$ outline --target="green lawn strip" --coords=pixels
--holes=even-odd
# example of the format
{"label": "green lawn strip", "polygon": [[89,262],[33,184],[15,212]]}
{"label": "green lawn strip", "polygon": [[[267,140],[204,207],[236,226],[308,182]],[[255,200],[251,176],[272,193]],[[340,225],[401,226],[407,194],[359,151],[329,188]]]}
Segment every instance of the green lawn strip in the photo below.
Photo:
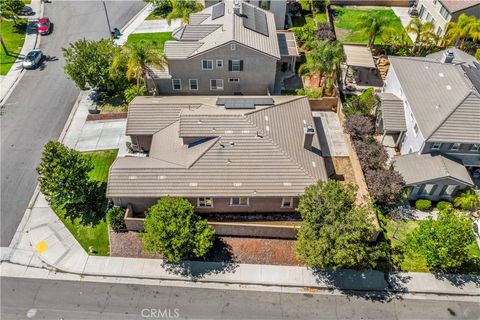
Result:
{"label": "green lawn strip", "polygon": [[87,157],[89,157],[92,161],[94,168],[90,173],[90,179],[95,180],[101,182],[107,182],[109,169],[113,162],[116,158],[118,153],[118,148],[113,150],[109,150],[89,152],[82,153]]}
{"label": "green lawn strip", "polygon": [[154,43],[159,46],[159,48],[163,51],[164,47],[164,43],[169,40],[174,40],[174,39],[171,34],[171,32],[162,32],[160,33],[138,33],[129,35],[128,40],[127,38],[127,43],[137,43],[139,42]]}
{"label": "green lawn strip", "polygon": [[[395,33],[401,33],[405,32],[400,20],[391,9],[381,9],[361,10],[357,10],[341,8],[336,8],[334,12],[335,18],[335,27],[341,32],[337,32],[340,40],[346,43],[368,43],[368,39],[369,35],[366,32],[359,30],[358,26],[362,19],[362,15],[366,13],[369,14],[380,14],[385,17],[390,21],[389,26],[397,32]],[[381,36],[377,36],[375,43],[379,45],[383,43]]]}
{"label": "green lawn strip", "polygon": [[27,24],[27,19],[21,19],[17,20],[19,27],[13,27],[13,21],[9,21],[5,20],[0,21],[0,33],[7,49],[9,52],[9,56],[3,49],[1,46],[0,53],[0,75],[6,75],[17,58],[22,48],[25,39],[25,35]]}

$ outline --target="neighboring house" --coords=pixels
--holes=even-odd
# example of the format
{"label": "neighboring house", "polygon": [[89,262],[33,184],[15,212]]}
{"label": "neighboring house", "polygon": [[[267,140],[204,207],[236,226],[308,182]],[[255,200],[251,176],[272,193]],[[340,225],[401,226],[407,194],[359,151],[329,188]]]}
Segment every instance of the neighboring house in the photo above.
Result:
{"label": "neighboring house", "polygon": [[[461,164],[464,172],[458,176],[467,177],[467,169],[473,174],[480,171],[480,64],[471,56],[456,49],[450,49],[430,55],[425,58],[410,57],[389,57],[390,66],[381,95],[381,106],[377,123],[384,136],[382,142],[388,135],[402,155],[414,154],[423,155],[431,153],[439,155],[434,159],[439,163],[448,163],[452,160]],[[411,175],[406,171],[408,167],[428,168],[427,156],[400,156],[402,164],[399,169],[404,177]],[[422,196],[436,199],[443,196],[450,197],[452,188],[443,190],[436,187],[426,192],[422,189]],[[444,165],[434,168],[438,178],[445,178]],[[459,189],[471,184],[471,179],[463,179],[462,183],[452,183]],[[412,186],[422,188],[422,183],[416,180]],[[418,194],[412,194],[411,198],[416,198]],[[404,161],[411,162],[409,166]],[[439,191],[439,195],[434,194]]]}
{"label": "neighboring house", "polygon": [[419,19],[423,22],[432,22],[435,26],[435,31],[437,35],[442,36],[445,34],[449,22],[455,22],[461,14],[464,14],[478,18],[480,18],[480,0],[418,0],[417,8],[419,15]]}
{"label": "neighboring house", "polygon": [[107,195],[116,205],[131,208],[134,217],[143,217],[145,211],[161,197],[167,195],[187,198],[195,207],[197,213],[251,214],[262,213],[272,214],[293,213],[298,203],[298,197],[306,187],[319,181],[326,181],[328,177],[317,134],[313,128],[314,122],[307,97],[293,96],[250,96],[244,97],[184,96],[136,97],[129,105],[126,133],[135,145],[148,153],[147,157],[118,157],[110,168]]}
{"label": "neighboring house", "polygon": [[237,2],[227,1],[216,4],[190,16],[190,22],[174,31],[172,35],[177,41],[167,41],[164,48],[169,67],[165,70],[153,70],[153,78],[161,95],[169,94],[180,95],[266,95],[273,92],[277,68],[282,62],[294,69],[295,58],[298,54],[293,33],[276,32],[273,14],[269,12],[244,2]]}
{"label": "neighboring house", "polygon": [[[249,3],[256,6],[269,11],[273,13],[275,20],[276,29],[283,30],[285,27],[287,0],[245,0]],[[201,3],[206,7],[208,7],[223,1],[221,0],[196,0]],[[229,1],[235,1],[233,0],[226,0]]]}

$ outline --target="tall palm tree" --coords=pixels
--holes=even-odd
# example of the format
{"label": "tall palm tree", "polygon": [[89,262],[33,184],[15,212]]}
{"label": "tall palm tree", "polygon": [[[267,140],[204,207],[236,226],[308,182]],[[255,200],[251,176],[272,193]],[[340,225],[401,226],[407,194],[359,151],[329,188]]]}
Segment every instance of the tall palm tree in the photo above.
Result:
{"label": "tall palm tree", "polygon": [[172,7],[172,11],[166,17],[168,24],[170,24],[173,19],[181,19],[182,23],[188,23],[190,14],[200,11],[204,8],[201,4],[194,0],[171,0]]}
{"label": "tall palm tree", "polygon": [[405,28],[408,33],[413,33],[415,36],[415,40],[412,49],[412,53],[417,52],[420,44],[421,45],[428,47],[435,44],[438,40],[438,36],[435,34],[434,29],[435,25],[431,22],[427,22],[423,23],[420,19],[414,17]]}
{"label": "tall palm tree", "polygon": [[476,19],[475,17],[466,15],[467,14],[461,14],[456,22],[449,22],[446,34],[446,38],[450,43],[454,43],[461,48],[465,47],[464,46],[465,40],[470,39],[480,39],[480,19]]}
{"label": "tall palm tree", "polygon": [[372,47],[374,45],[376,38],[386,32],[389,28],[389,21],[386,17],[381,14],[375,13],[369,13],[367,14],[363,14],[358,25],[361,30],[369,34],[368,47]]}
{"label": "tall palm tree", "polygon": [[149,72],[148,66],[155,66],[161,68],[165,67],[167,63],[164,53],[160,50],[155,42],[151,43],[139,42],[140,43],[128,44],[123,47],[121,51],[114,56],[111,72],[114,73],[121,69],[124,65],[125,75],[129,81],[135,79],[137,87],[141,85],[141,80],[146,87],[146,76]]}

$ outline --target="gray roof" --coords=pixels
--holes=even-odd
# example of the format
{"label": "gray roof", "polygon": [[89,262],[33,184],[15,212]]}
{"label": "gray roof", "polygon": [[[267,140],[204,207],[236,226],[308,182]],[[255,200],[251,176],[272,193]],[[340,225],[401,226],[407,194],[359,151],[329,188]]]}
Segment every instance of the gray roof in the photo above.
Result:
{"label": "gray roof", "polygon": [[[153,136],[149,157],[144,158],[120,157],[115,161],[110,170],[107,197],[158,197],[166,195],[179,196],[293,196],[303,193],[306,186],[328,178],[318,139],[315,134],[312,151],[303,147],[304,126],[314,124],[308,100],[303,97],[272,97],[275,104],[251,109],[228,110],[217,105],[215,97],[195,97],[167,97],[161,102],[157,102],[150,105],[155,111],[145,117],[145,107],[148,103],[137,98],[129,109],[127,128],[131,128],[132,118],[137,119],[137,111],[145,120],[154,117],[161,123],[155,126],[153,121],[149,121],[148,129],[140,128],[139,133],[147,131]],[[175,98],[181,98],[181,102],[202,103],[201,107],[177,109],[176,117],[172,117],[171,104]],[[183,137],[205,138],[189,145],[184,145]]]}
{"label": "gray roof", "polygon": [[348,66],[352,66],[370,68],[376,68],[371,51],[367,46],[361,45],[343,45],[344,50],[346,58],[346,62]]}
{"label": "gray roof", "polygon": [[464,10],[474,6],[480,5],[480,0],[440,0],[440,1],[447,10],[451,13],[456,13],[456,12]]}
{"label": "gray roof", "polygon": [[[444,140],[439,141],[466,142],[475,143],[480,142],[479,128],[480,116],[480,94],[476,89],[473,83],[465,73],[461,64],[444,63],[426,58],[389,57],[390,67],[396,75],[405,96],[411,108],[419,128],[424,138],[433,141],[433,135],[438,131],[442,132],[441,136]],[[458,126],[458,120],[467,119],[462,126]],[[475,73],[480,73],[480,69],[476,69]],[[446,126],[445,130],[440,128]],[[474,139],[469,141],[470,137]]]}
{"label": "gray roof", "polygon": [[448,178],[453,179],[465,185],[473,186],[474,184],[468,172],[463,164],[447,158],[445,156],[438,154],[424,154],[413,153],[394,158],[393,163],[396,170],[400,172],[404,179],[406,185],[416,185],[440,179]]}
{"label": "gray roof", "polygon": [[299,56],[298,48],[297,45],[294,33],[289,31],[277,31],[277,35],[279,46],[281,56],[295,56],[295,57]]}
{"label": "gray roof", "polygon": [[381,111],[383,122],[383,126],[384,130],[389,131],[406,131],[407,128],[406,125],[404,107],[403,101],[398,97],[391,93],[383,93],[379,95],[381,100]]}
{"label": "gray roof", "polygon": [[[233,1],[227,1],[209,7],[198,13],[191,15],[189,24],[181,27],[174,32],[174,36],[178,41],[167,41],[165,44],[165,52],[167,59],[185,59],[229,43],[233,41],[278,59],[280,59],[280,52],[275,25],[274,15],[270,12],[249,4],[242,2],[241,5],[243,12],[242,16],[233,13]],[[224,15],[216,18],[212,20],[212,11],[216,11],[218,6],[225,6]],[[189,44],[187,47],[183,44],[186,40]],[[197,45],[195,47],[191,46],[193,42]]]}
{"label": "gray roof", "polygon": [[475,58],[475,57],[455,47],[451,47],[444,50],[427,55],[426,58],[431,60],[435,60],[441,62],[444,56],[445,52],[449,51],[453,51],[454,57],[453,63],[455,64],[459,64],[464,63],[469,65],[473,65],[473,62],[478,62]]}

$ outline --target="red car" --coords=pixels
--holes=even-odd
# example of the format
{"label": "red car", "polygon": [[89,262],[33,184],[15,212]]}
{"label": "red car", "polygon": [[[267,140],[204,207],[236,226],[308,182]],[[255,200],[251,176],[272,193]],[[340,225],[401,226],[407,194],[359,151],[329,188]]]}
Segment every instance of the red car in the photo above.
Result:
{"label": "red car", "polygon": [[43,35],[50,34],[52,29],[52,24],[47,16],[43,18],[40,18],[38,21],[38,25],[37,30],[39,34]]}

